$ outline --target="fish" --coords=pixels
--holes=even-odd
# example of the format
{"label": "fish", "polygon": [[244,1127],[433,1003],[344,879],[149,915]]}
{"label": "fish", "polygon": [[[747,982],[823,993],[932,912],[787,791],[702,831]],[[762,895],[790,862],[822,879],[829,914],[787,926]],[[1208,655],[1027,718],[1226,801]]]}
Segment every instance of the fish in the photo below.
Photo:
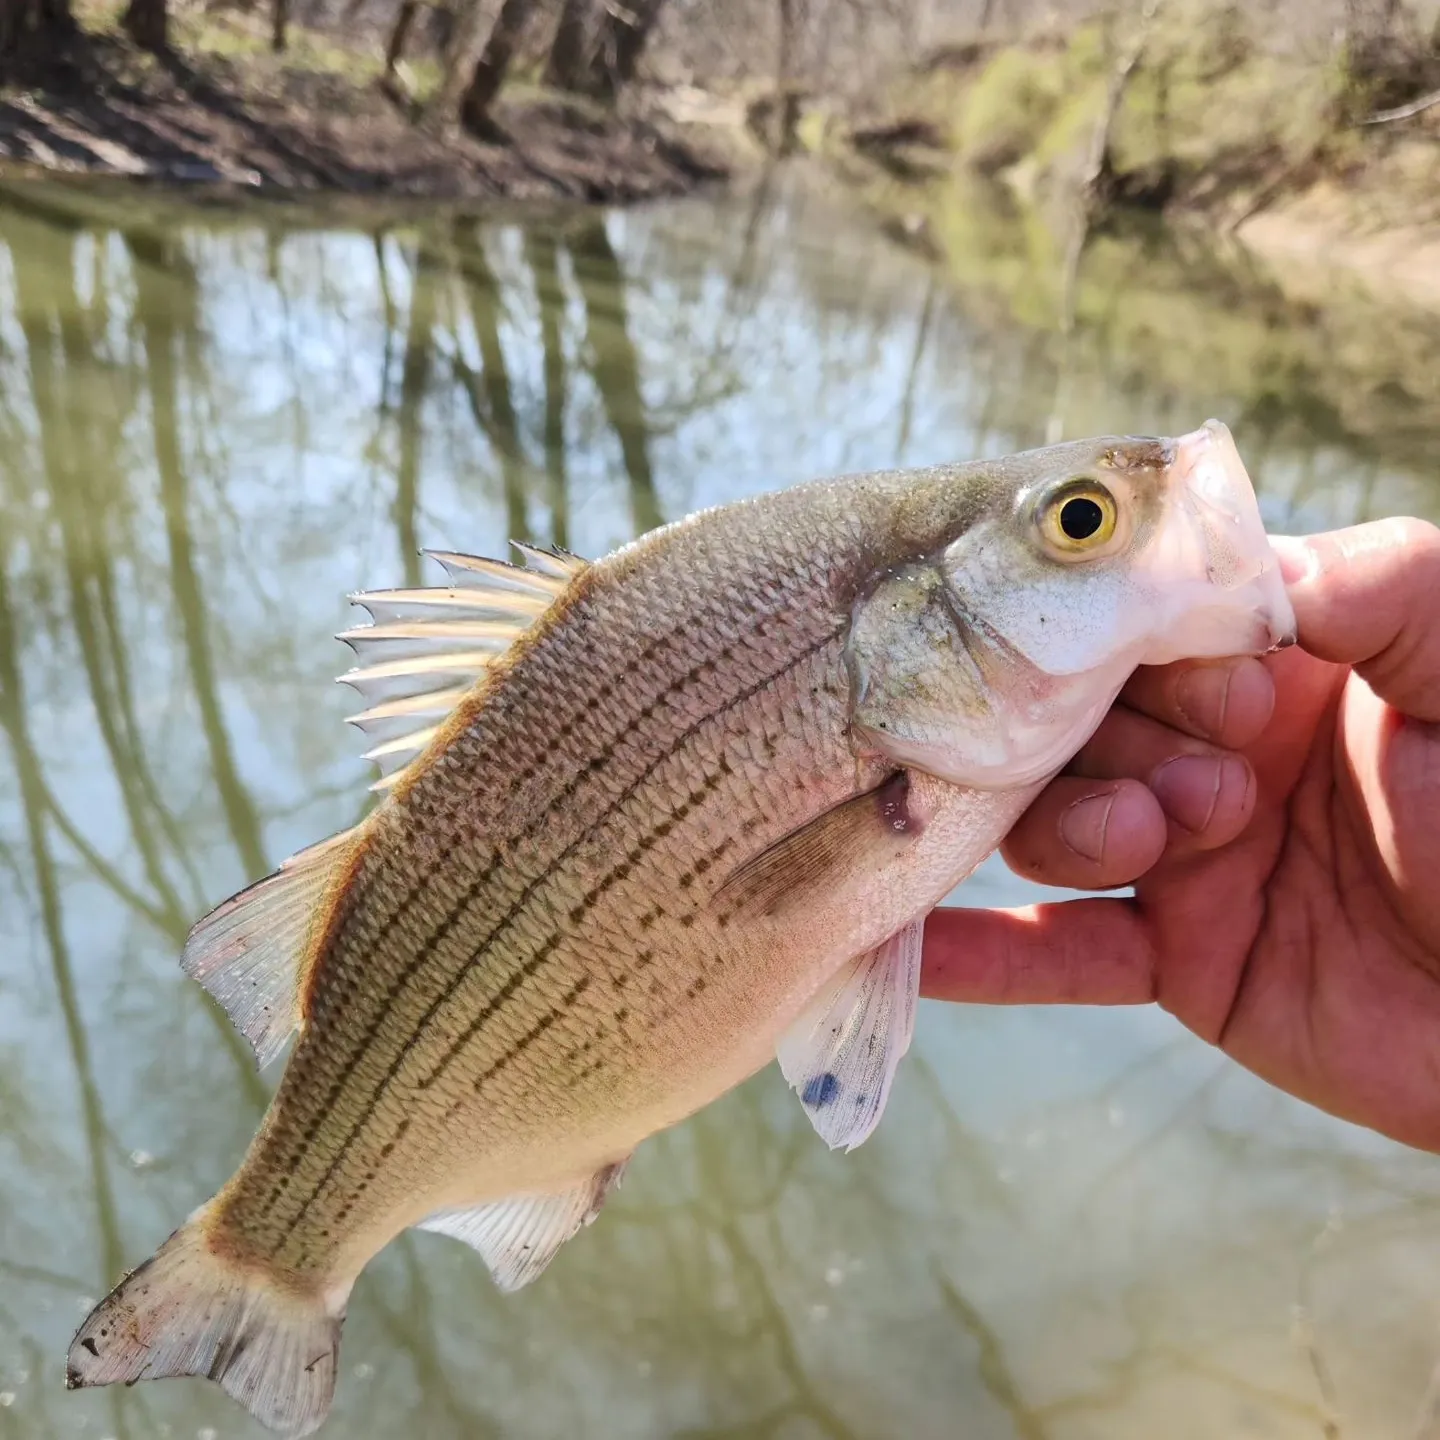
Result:
{"label": "fish", "polygon": [[1295,641],[1295,620],[1249,477],[1228,428],[1214,420],[1180,437],[1099,436],[992,459],[816,480],[691,514],[590,563],[561,549],[519,545],[518,563],[437,550],[444,584],[353,595],[370,620],[343,634],[360,663],[341,678],[360,692],[380,799],[356,826],[304,850],[200,920],[186,940],[181,966],[227,1013],[266,1067],[293,1044],[266,1114],[233,1177],[91,1311],[68,1349],[69,1388],[187,1375],[209,1377],[271,1430],[299,1437],[321,1427],[333,1406],[341,1328],[355,1278],[402,1231],[439,1232],[477,1250],[501,1291],[527,1286],[602,1209],[638,1147],[775,1061],[822,1141],[849,1152],[876,1130],[914,1031],[926,915],[993,852],[1042,787],[1077,754],[1138,665],[1263,652]]}

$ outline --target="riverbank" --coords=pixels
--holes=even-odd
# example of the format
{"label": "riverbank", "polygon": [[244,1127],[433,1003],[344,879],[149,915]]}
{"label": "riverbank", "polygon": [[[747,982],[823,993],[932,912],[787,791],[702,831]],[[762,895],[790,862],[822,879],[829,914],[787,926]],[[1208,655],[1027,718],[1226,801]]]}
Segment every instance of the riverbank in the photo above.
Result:
{"label": "riverbank", "polygon": [[882,188],[915,218],[935,208],[936,196],[977,179],[999,185],[1055,229],[1100,228],[1125,212],[1154,211],[1173,224],[1197,226],[1317,275],[1330,271],[1354,273],[1381,292],[1440,309],[1440,90],[1440,37],[1399,30],[1367,43],[1316,36],[1279,42],[1229,7],[1178,1],[1165,7],[1138,6],[1127,25],[1087,24],[1006,41],[982,40],[940,47],[880,96],[841,111],[816,105],[799,126],[799,137],[864,189]]}
{"label": "riverbank", "polygon": [[166,185],[239,187],[279,195],[331,194],[445,201],[562,199],[615,203],[677,195],[729,174],[724,146],[704,128],[677,123],[655,95],[640,87],[618,109],[520,84],[507,88],[483,140],[452,127],[440,133],[416,121],[414,109],[380,85],[380,62],[374,49],[346,48],[318,33],[293,26],[286,54],[271,54],[263,18],[234,13],[181,12],[174,50],[159,58],[107,32],[90,35],[61,62],[0,89],[0,176],[53,172],[79,176],[125,176]]}
{"label": "riverbank", "polygon": [[[1292,293],[1305,288],[1315,303],[1323,303],[1337,277],[1352,277],[1378,297],[1425,308],[1440,316],[1440,217],[1433,208],[1440,196],[1440,147],[1416,147],[1415,159],[1433,173],[1411,214],[1385,214],[1384,204],[1397,198],[1373,173],[1364,185],[1349,186],[1338,180],[1322,180],[1244,219],[1235,228],[1235,236],[1242,244],[1284,270]],[[1395,157],[1403,162],[1405,151]]]}
{"label": "riverbank", "polygon": [[[1091,433],[1114,393],[1142,395],[1154,413],[1173,411],[1177,425],[1197,404],[1245,433],[1257,452],[1336,449],[1373,456],[1377,465],[1427,473],[1440,406],[1440,310],[1428,309],[1400,285],[1385,290],[1337,257],[1311,268],[1291,256],[1271,261],[1262,250],[1201,224],[1179,224],[1136,210],[1106,215],[1090,232],[1078,257],[1063,234],[995,179],[963,174],[920,191],[890,178],[857,191],[855,178],[835,179],[836,203],[861,193],[879,228],[926,259],[936,287],[963,314],[971,345],[1004,372],[1021,363],[1030,377],[1023,403],[1049,397],[1028,419],[1044,436]],[[994,424],[1020,423],[996,403]],[[1323,465],[1304,484],[1326,483]]]}
{"label": "riverbank", "polygon": [[906,66],[892,60],[842,102],[820,77],[775,89],[771,81],[717,73],[678,58],[680,33],[661,34],[644,70],[611,105],[541,88],[534,56],[514,66],[483,138],[417,122],[440,77],[434,47],[383,76],[383,32],[291,27],[286,52],[274,55],[265,13],[172,4],[172,49],[158,58],[124,40],[112,5],[83,13],[87,39],[67,60],[0,89],[0,173],[140,178],[158,184],[389,204],[557,201],[617,203],[673,196],[744,173],[769,149],[808,151],[829,162],[864,196],[881,186],[912,241],[918,215],[948,206],[947,193],[977,178],[1006,188],[1043,223],[1064,233],[1078,197],[1087,230],[1135,208],[1228,236],[1307,275],[1320,294],[1330,273],[1358,275],[1379,292],[1440,310],[1440,103],[1409,112],[1408,100],[1440,80],[1440,48],[1415,36],[1362,53],[1327,41],[1275,50],[1272,37],[1248,35],[1235,10],[1200,0],[1137,7],[1127,25],[1090,25],[937,45]]}

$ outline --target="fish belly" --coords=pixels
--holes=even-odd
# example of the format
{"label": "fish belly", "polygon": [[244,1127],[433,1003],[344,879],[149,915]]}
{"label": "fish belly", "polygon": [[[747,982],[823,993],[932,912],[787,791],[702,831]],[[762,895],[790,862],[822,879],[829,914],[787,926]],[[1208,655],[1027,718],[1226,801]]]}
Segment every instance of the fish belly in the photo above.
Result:
{"label": "fish belly", "polygon": [[[995,847],[1035,792],[975,792],[916,776],[914,802],[926,819],[913,847],[828,893],[806,895],[782,915],[722,922],[710,901],[715,886],[688,876],[754,816],[742,807],[721,805],[682,832],[663,859],[634,882],[615,883],[535,970],[526,968],[554,932],[540,916],[495,967],[507,979],[438,1011],[392,1084],[380,1094],[345,1095],[328,1117],[325,1139],[330,1151],[342,1131],[349,1141],[339,1165],[329,1169],[296,1224],[279,1236],[271,1215],[254,1224],[239,1210],[282,1267],[334,1277],[353,1275],[395,1235],[435,1212],[518,1195],[554,1192],[627,1157],[644,1139],[688,1117],[764,1067],[789,1024],[829,975],[934,906]],[[281,1163],[261,1146],[252,1156],[250,1179],[274,1190]],[[607,843],[587,857],[592,891],[604,855],[628,854]],[[503,1005],[494,997],[512,985]]]}

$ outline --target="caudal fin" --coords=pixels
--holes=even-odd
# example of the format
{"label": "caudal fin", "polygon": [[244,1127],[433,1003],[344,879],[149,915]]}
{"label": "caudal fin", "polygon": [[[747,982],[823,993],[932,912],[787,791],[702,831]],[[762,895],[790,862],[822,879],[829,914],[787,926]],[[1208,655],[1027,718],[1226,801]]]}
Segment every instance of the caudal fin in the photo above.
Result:
{"label": "caudal fin", "polygon": [[71,1343],[67,1361],[67,1389],[193,1374],[213,1379],[269,1428],[294,1437],[310,1434],[325,1421],[333,1401],[342,1314],[330,1314],[322,1297],[308,1298],[270,1283],[262,1274],[240,1269],[213,1252],[198,1216],[171,1236],[153,1257],[128,1276],[87,1317]]}

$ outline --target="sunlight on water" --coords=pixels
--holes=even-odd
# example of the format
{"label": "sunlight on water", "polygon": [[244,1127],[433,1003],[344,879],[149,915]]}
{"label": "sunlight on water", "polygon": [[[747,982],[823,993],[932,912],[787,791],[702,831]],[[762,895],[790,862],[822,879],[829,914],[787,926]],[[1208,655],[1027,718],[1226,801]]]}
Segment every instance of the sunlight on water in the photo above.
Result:
{"label": "sunlight on water", "polygon": [[[65,1395],[63,1350],[85,1308],[229,1176],[267,1093],[240,1042],[175,965],[185,929],[212,904],[362,811],[369,773],[343,721],[355,698],[337,685],[349,590],[433,579],[422,545],[502,555],[507,537],[554,540],[590,556],[690,510],[832,471],[992,455],[1039,442],[1058,401],[1065,432],[1177,432],[1215,413],[1233,424],[1274,528],[1311,528],[1399,510],[1440,516],[1440,491],[1423,461],[1440,436],[1438,327],[1359,310],[1329,323],[1258,275],[1140,241],[1120,288],[1104,241],[1070,349],[1029,317],[1030,273],[951,275],[896,247],[856,211],[784,176],[751,197],[695,200],[627,214],[359,230],[297,227],[283,210],[207,211],[111,202],[89,214],[58,188],[0,196],[0,1356],[0,1436],[255,1437],[263,1433],[203,1382]],[[440,1236],[407,1237],[367,1270],[350,1304],[333,1436],[888,1438],[1408,1437],[1440,1343],[1440,1167],[1274,1094],[1154,1012],[925,1008],[881,1131],[856,1155],[828,1154],[773,1068],[640,1153],[620,1194],[531,1290],[500,1298],[472,1254]],[[962,904],[1020,903],[1032,894],[993,862],[962,891]],[[1372,355],[1336,337],[1390,336]]]}

